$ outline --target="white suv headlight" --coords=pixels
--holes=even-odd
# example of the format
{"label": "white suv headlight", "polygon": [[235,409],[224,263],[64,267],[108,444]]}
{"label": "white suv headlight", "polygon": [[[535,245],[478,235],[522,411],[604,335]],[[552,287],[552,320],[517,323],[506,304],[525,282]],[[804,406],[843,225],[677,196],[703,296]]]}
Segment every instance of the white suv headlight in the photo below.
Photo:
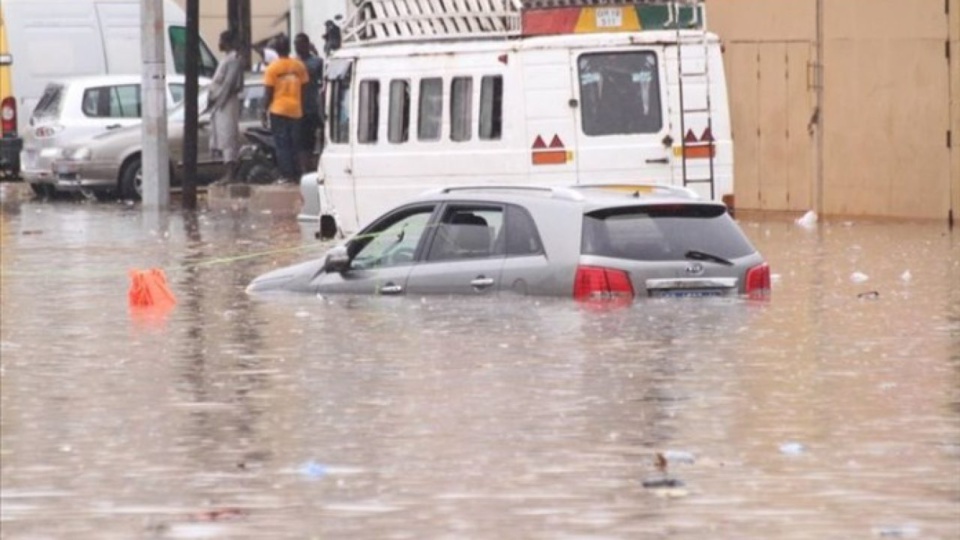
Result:
{"label": "white suv headlight", "polygon": [[82,147],[71,152],[68,154],[69,159],[76,161],[86,161],[90,160],[92,156],[92,152],[90,148],[86,147]]}

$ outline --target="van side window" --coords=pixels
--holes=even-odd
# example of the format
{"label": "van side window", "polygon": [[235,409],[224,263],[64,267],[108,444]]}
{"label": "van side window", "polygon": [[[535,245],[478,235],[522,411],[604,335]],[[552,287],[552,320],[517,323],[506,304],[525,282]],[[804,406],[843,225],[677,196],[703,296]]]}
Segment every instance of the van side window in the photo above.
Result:
{"label": "van side window", "polygon": [[407,142],[409,135],[410,107],[410,99],[409,82],[405,80],[392,80],[390,86],[390,92],[388,132],[388,139],[390,143],[402,143]]}
{"label": "van side window", "polygon": [[331,142],[336,143],[349,143],[350,118],[349,114],[350,100],[350,86],[351,80],[348,78],[340,78],[329,82],[330,100],[329,129]]}
{"label": "van side window", "polygon": [[358,143],[376,143],[378,139],[379,111],[379,93],[380,84],[378,80],[365,80],[360,83],[359,91],[358,130]]}
{"label": "van side window", "polygon": [[140,85],[125,85],[123,86],[110,86],[85,89],[82,101],[82,111],[87,117],[102,118],[139,118],[141,113],[140,100]]}
{"label": "van side window", "polygon": [[456,77],[452,79],[451,88],[450,108],[451,128],[450,136],[451,140],[456,142],[469,141],[471,138],[472,122],[472,106],[473,88],[472,84],[473,80],[471,77]]}
{"label": "van side window", "polygon": [[484,76],[481,81],[479,136],[480,140],[497,140],[501,138],[502,130],[502,91],[503,85],[502,76]]}
{"label": "van side window", "polygon": [[619,53],[583,54],[578,59],[581,101],[581,118],[583,132],[589,136],[595,136],[656,133],[662,128],[661,98],[656,55],[652,52],[626,52]]}
{"label": "van side window", "polygon": [[443,84],[441,78],[428,78],[420,80],[418,131],[418,140],[437,141],[441,138],[441,126],[443,110]]}

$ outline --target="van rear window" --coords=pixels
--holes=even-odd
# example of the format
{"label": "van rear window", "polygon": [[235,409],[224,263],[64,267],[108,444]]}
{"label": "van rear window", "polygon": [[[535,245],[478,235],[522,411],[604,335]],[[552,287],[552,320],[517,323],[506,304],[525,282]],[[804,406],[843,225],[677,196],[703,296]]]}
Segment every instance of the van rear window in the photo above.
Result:
{"label": "van rear window", "polygon": [[581,55],[578,60],[581,101],[581,118],[583,132],[589,136],[625,135],[659,132],[662,126],[661,104],[657,57],[653,52],[620,52],[616,53],[590,54]]}
{"label": "van rear window", "polygon": [[43,94],[34,109],[32,116],[37,119],[46,118],[55,118],[59,116],[61,106],[65,89],[63,85],[50,83],[46,87]]}
{"label": "van rear window", "polygon": [[581,252],[587,254],[635,260],[658,261],[683,259],[685,253],[692,250],[703,251],[728,259],[743,257],[756,252],[737,225],[722,206],[696,204],[627,207],[620,207],[592,212],[584,216]]}

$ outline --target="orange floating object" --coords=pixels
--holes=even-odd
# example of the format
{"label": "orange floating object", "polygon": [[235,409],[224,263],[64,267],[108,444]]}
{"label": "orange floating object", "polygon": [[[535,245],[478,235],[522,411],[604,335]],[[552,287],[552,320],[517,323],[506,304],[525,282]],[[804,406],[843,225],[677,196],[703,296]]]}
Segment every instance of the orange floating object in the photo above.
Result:
{"label": "orange floating object", "polygon": [[162,270],[156,268],[148,270],[130,270],[131,285],[128,294],[128,299],[130,307],[151,307],[172,308],[176,303],[176,298],[168,286],[165,274]]}

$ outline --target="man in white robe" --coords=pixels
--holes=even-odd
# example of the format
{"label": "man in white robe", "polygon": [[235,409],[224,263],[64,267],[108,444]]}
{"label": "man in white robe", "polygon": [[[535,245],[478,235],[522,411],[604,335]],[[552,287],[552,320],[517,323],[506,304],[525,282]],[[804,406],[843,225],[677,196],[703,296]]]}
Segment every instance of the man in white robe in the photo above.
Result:
{"label": "man in white robe", "polygon": [[208,108],[211,114],[210,148],[215,157],[219,156],[225,163],[225,176],[217,182],[221,184],[233,182],[237,167],[237,162],[240,143],[239,130],[240,109],[244,83],[244,78],[242,62],[237,52],[232,33],[226,30],[220,36],[219,47],[225,54],[216,71],[209,87],[208,100]]}

